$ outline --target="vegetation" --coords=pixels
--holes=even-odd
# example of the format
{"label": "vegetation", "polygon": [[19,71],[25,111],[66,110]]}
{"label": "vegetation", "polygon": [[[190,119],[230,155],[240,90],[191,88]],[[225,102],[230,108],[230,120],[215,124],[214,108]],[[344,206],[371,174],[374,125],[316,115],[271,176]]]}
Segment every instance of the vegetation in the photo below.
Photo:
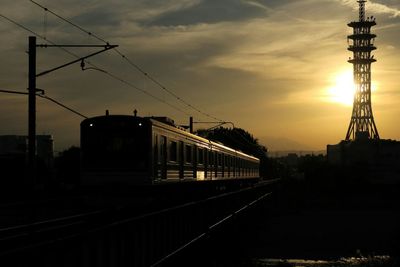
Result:
{"label": "vegetation", "polygon": [[254,156],[260,159],[260,172],[262,177],[267,178],[271,178],[272,174],[270,166],[271,164],[267,157],[267,148],[259,143],[257,139],[251,134],[243,129],[239,128],[225,128],[221,127],[210,130],[201,129],[196,132],[196,134],[203,137],[213,141],[218,142],[235,149]]}
{"label": "vegetation", "polygon": [[246,131],[240,128],[232,128],[234,129],[220,127],[212,130],[206,130],[202,129],[197,131],[197,134],[201,136],[216,142],[219,142],[225,145],[241,151],[248,154],[251,154],[257,157],[262,157],[266,155],[267,150],[264,146],[260,145],[257,139],[253,137],[253,135]]}

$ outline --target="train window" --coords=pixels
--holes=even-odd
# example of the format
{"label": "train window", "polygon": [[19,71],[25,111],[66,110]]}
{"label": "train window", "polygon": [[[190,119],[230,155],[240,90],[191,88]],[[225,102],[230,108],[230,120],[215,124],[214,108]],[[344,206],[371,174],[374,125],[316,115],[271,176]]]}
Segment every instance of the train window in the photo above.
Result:
{"label": "train window", "polygon": [[179,164],[183,164],[184,160],[184,143],[183,141],[179,141],[178,157],[178,161],[181,163]]}
{"label": "train window", "polygon": [[195,144],[192,148],[192,152],[193,160],[192,160],[194,164],[197,164],[198,157],[197,152],[197,147]]}
{"label": "train window", "polygon": [[215,177],[218,177],[218,153],[216,152],[214,152],[214,169]]}
{"label": "train window", "polygon": [[161,166],[161,178],[163,179],[167,179],[167,169],[166,165],[167,159],[167,137],[165,136],[161,136],[160,143],[160,148]]}
{"label": "train window", "polygon": [[218,153],[216,152],[214,152],[213,159],[214,161],[214,165],[217,166],[218,166]]}
{"label": "train window", "polygon": [[185,154],[185,160],[187,163],[191,163],[192,161],[192,149],[191,145],[186,145]]}
{"label": "train window", "polygon": [[234,160],[236,159],[232,156],[231,159],[231,165],[234,169],[235,164]]}
{"label": "train window", "polygon": [[161,136],[160,143],[160,153],[161,159],[165,158],[166,150],[165,152],[166,144],[165,146],[166,142],[166,138],[165,136]]}
{"label": "train window", "polygon": [[204,164],[204,153],[203,155],[204,150],[201,148],[199,148],[198,151],[198,163],[200,164]]}
{"label": "train window", "polygon": [[167,141],[166,136],[161,136],[160,143],[160,154],[162,155],[160,155],[162,159],[162,162],[166,160],[167,152]]}
{"label": "train window", "polygon": [[173,141],[170,142],[169,150],[170,148],[169,159],[171,161],[175,161],[176,163],[177,159],[177,142]]}
{"label": "train window", "polygon": [[157,163],[159,158],[158,153],[158,136],[159,135],[155,134],[154,135],[153,141],[154,139],[153,148],[153,152],[154,162]]}

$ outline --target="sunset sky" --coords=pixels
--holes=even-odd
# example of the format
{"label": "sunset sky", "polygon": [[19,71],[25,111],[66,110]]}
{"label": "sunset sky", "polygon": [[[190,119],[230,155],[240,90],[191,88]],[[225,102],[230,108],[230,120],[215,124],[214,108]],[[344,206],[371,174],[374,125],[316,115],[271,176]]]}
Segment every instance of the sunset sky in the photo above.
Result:
{"label": "sunset sky", "polygon": [[[336,144],[345,137],[352,110],[352,98],[347,97],[352,79],[352,65],[346,61],[352,55],[347,49],[346,35],[352,32],[346,23],[358,19],[358,4],[355,0],[105,0],[36,0],[43,6],[113,44],[119,45],[119,51],[168,90],[199,110],[225,121],[232,121],[235,125],[250,132],[271,150],[324,150],[327,144]],[[213,120],[182,103],[147,78],[114,51],[109,51],[88,60],[99,68],[127,82],[130,86],[109,76],[102,71],[91,70],[81,71],[79,63],[38,78],[37,87],[45,90],[47,95],[89,117],[103,114],[107,108],[111,114],[132,114],[135,108],[140,116],[169,116],[178,124],[188,124],[190,114],[196,122]],[[375,43],[378,49],[372,53],[378,61],[372,65],[372,106],[376,124],[381,138],[400,140],[400,0],[371,0],[366,3],[367,16],[375,16],[377,24],[372,30],[377,36]],[[104,44],[40,8],[28,0],[1,0],[1,14],[58,44]],[[6,90],[25,91],[27,87],[28,59],[27,50],[29,32],[0,17],[0,32],[3,37],[0,47],[0,89]],[[53,134],[57,151],[79,144],[79,124],[82,118],[46,100],[37,98],[37,134]],[[27,96],[0,93],[0,134],[27,134]],[[37,48],[37,67],[40,72],[76,59],[58,48]],[[81,56],[94,52],[99,48],[68,48],[68,50]],[[144,90],[157,98],[153,98],[134,88]],[[46,42],[38,37],[38,43]]]}

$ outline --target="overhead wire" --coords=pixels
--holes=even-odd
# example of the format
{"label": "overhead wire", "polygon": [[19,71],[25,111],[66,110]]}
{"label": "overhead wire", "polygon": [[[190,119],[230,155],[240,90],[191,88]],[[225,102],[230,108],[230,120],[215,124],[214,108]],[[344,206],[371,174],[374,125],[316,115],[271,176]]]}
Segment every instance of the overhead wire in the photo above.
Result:
{"label": "overhead wire", "polygon": [[[160,88],[165,91],[184,104],[199,113],[207,117],[215,120],[219,122],[223,122],[223,120],[204,112],[183,99],[175,93],[170,90],[147,72],[143,70],[140,66],[136,64],[125,55],[118,49],[116,47],[115,52],[118,54],[125,60],[134,68],[144,75],[148,79],[158,86]],[[104,43],[109,44],[105,39],[100,37],[92,32],[87,30],[73,22],[59,15],[53,11],[42,5],[33,0],[29,1],[38,6],[48,12],[67,23],[75,27],[81,31],[87,34]]]}
{"label": "overhead wire", "polygon": [[[131,65],[163,90],[167,92],[186,105],[199,113],[210,118],[214,119],[219,122],[223,123],[225,122],[207,113],[203,112],[184,100],[176,94],[169,90],[157,80],[146,72],[117,49],[114,49],[117,53]],[[106,74],[110,77],[130,87],[140,91],[145,94],[185,114],[190,116],[190,114],[143,89],[121,78],[116,75],[102,69],[92,63],[87,61],[88,64]],[[49,12],[55,16],[73,26],[102,42],[109,44],[107,41],[93,33],[88,31],[76,24],[66,19],[38,3],[33,0],[29,0],[33,3],[44,9],[47,12]],[[47,31],[47,25],[44,26],[44,35],[41,35],[25,26],[11,19],[4,15],[0,14],[0,16],[8,21],[42,39],[51,44],[57,45],[45,36]],[[80,116],[86,118],[86,116],[50,97],[39,94],[35,95],[48,100]],[[0,92],[26,95],[29,93],[7,90],[0,90]],[[74,57],[80,58],[78,55],[62,47],[57,47],[60,49]],[[255,144],[250,143],[240,132],[236,131],[243,140],[250,145],[254,146]],[[45,14],[44,23],[47,24],[47,17]]]}
{"label": "overhead wire", "polygon": [[17,94],[27,95],[29,93],[25,92],[17,91],[10,90],[0,89],[0,92],[4,93]]}
{"label": "overhead wire", "polygon": [[[45,37],[46,36],[41,35],[34,31],[19,23],[2,14],[0,14],[0,18],[1,17],[5,19],[15,25],[31,33],[37,37],[38,37],[48,42],[53,45],[55,45],[57,44],[53,42]],[[79,56],[72,52],[62,47],[57,47],[60,49],[74,57],[79,58]]]}
{"label": "overhead wire", "polygon": [[[87,63],[96,69],[106,74],[110,77],[136,90],[140,91],[145,94],[158,101],[163,103],[180,112],[181,112],[186,115],[190,116],[190,114],[177,107],[158,97],[139,87],[129,82],[110,72],[100,68],[96,65],[90,62],[86,61]],[[53,45],[58,45],[54,42],[53,42],[47,38],[30,29],[23,25],[11,19],[4,15],[0,14],[0,18],[1,17],[7,20],[17,26],[46,41]],[[82,57],[62,47],[57,47],[65,52],[78,59]]]}
{"label": "overhead wire", "polygon": [[[254,148],[259,152],[263,154],[266,152],[262,149],[262,145],[257,143],[257,140],[255,143],[251,142],[249,138],[244,135],[241,128],[238,128],[234,126],[232,129],[231,133],[229,134],[225,131],[220,131],[225,137],[233,141],[238,144],[242,145],[243,147]],[[214,132],[223,124],[221,124],[206,130],[208,132]],[[236,137],[240,137],[241,140],[240,140]],[[250,138],[254,139],[252,136]]]}
{"label": "overhead wire", "polygon": [[[77,111],[48,96],[41,94],[36,93],[36,96],[46,99],[68,110],[74,113],[79,116],[83,117],[84,118],[88,118],[88,117]],[[30,94],[28,92],[16,91],[10,90],[0,89],[0,92],[4,93],[17,94],[26,95]]]}
{"label": "overhead wire", "polygon": [[52,98],[48,96],[39,94],[36,94],[36,96],[46,99],[66,109],[86,119],[88,118],[88,117],[73,109],[67,106]]}
{"label": "overhead wire", "polygon": [[[139,71],[154,83],[167,92],[188,106],[200,113],[219,122],[223,123],[225,122],[199,110],[195,107],[188,103],[168,89],[155,79],[124,55],[119,50],[115,49],[118,54]],[[121,78],[116,75],[102,69],[90,62],[86,62],[90,65],[111,77],[112,78],[151,97],[158,101],[163,103],[185,114],[190,116],[190,114],[175,106],[158,97],[135,85]],[[62,17],[43,6],[32,0],[29,0],[33,3],[39,6],[48,12],[79,29],[84,32],[93,37],[107,44],[109,44],[107,41],[92,33],[84,29],[78,25]],[[8,21],[21,28],[50,43],[51,44],[56,45],[56,44],[44,36],[13,20],[4,15],[0,14],[0,16]],[[50,97],[39,94],[36,95],[40,97],[48,100],[78,115],[82,117],[86,118],[88,117]],[[62,47],[57,47],[60,49],[74,57],[81,58],[78,55]],[[0,90],[0,92],[8,93],[21,94],[27,94],[29,93],[7,90]],[[251,143],[238,131],[236,131],[243,140],[250,145],[254,146],[256,145]],[[47,17],[46,22],[47,24]]]}

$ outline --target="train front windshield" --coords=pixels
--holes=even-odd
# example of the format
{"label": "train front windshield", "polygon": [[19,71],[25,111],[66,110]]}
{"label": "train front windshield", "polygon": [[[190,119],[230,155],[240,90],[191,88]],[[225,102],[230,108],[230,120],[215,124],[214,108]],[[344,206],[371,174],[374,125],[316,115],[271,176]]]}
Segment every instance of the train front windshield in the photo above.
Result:
{"label": "train front windshield", "polygon": [[148,165],[148,141],[146,128],[144,122],[132,118],[126,119],[110,118],[104,118],[96,120],[90,120],[82,124],[81,135],[82,161],[83,169],[88,171],[92,170],[117,171],[142,171],[147,169]]}

